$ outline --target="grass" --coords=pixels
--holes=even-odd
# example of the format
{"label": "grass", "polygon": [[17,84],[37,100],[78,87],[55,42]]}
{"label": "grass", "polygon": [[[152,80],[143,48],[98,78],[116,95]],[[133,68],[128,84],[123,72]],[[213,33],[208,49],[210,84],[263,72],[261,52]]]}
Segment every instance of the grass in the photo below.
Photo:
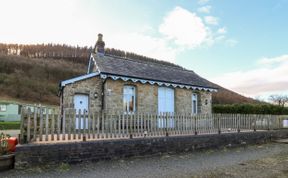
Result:
{"label": "grass", "polygon": [[18,121],[14,121],[16,122],[0,122],[0,130],[15,130],[20,129],[20,122]]}

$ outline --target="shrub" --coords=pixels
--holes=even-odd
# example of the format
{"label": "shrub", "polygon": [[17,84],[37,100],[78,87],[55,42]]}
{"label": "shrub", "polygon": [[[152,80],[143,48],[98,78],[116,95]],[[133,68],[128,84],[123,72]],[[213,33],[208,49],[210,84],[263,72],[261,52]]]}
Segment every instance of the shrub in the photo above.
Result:
{"label": "shrub", "polygon": [[217,105],[213,105],[213,113],[230,113],[249,114],[263,114],[282,115],[288,115],[288,108],[280,106],[268,104],[235,104],[227,105],[215,104]]}

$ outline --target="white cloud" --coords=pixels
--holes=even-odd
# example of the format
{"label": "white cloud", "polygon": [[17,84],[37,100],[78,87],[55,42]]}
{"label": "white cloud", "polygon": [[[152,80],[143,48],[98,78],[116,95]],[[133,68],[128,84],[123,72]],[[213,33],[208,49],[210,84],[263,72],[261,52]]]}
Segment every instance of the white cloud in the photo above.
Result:
{"label": "white cloud", "polygon": [[206,14],[210,13],[212,6],[204,6],[197,9],[197,11],[201,13],[208,13]]}
{"label": "white cloud", "polygon": [[204,43],[209,37],[209,31],[203,22],[201,18],[194,13],[180,7],[177,7],[169,13],[164,19],[164,22],[160,25],[159,30],[160,33],[164,35],[167,39],[176,41],[175,42],[175,44],[186,47],[191,48],[192,48],[196,47]]}
{"label": "white cloud", "polygon": [[169,47],[169,46],[166,40],[164,39],[153,37],[140,33],[129,33],[125,34],[111,34],[106,37],[104,35],[104,39],[107,45],[108,44],[113,44],[113,48],[120,49],[127,51],[132,52],[161,60],[163,60],[171,62],[175,62],[176,56],[178,52],[178,50],[174,48]]}
{"label": "white cloud", "polygon": [[225,42],[227,46],[232,47],[236,46],[238,43],[238,41],[234,39],[227,39]]}
{"label": "white cloud", "polygon": [[[51,0],[47,1],[29,0],[24,1],[20,0],[1,1],[0,12],[0,17],[6,17],[1,19],[0,38],[0,42],[5,43],[21,43],[25,44],[46,43],[56,43],[73,45],[88,46],[94,45],[97,38],[97,33],[103,33],[107,48],[108,47],[121,49],[172,62],[175,61],[177,54],[188,48],[191,49],[203,45],[213,45],[217,39],[220,39],[212,29],[204,23],[203,18],[192,12],[180,7],[175,8],[163,18],[162,23],[156,28],[150,25],[152,24],[138,23],[121,18],[120,20],[115,21],[115,14],[111,14],[99,5],[83,3],[81,0]],[[200,3],[207,3],[207,0]],[[225,38],[224,34],[221,39]]]}
{"label": "white cloud", "polygon": [[216,17],[212,16],[205,16],[204,19],[206,23],[206,24],[211,25],[218,25],[219,21],[220,20]]}
{"label": "white cloud", "polygon": [[[217,77],[211,80],[221,85],[228,88],[245,95],[253,97],[275,93],[281,94],[282,93],[288,93],[288,59],[287,55],[277,57],[260,59],[258,64],[263,64],[254,69],[246,71],[239,71],[231,73],[224,74],[223,76]],[[263,62],[264,61],[272,61],[271,63]]]}
{"label": "white cloud", "polygon": [[[140,27],[138,26],[129,28],[132,23],[127,22],[127,24],[110,20],[108,16],[103,15],[106,11],[103,12],[99,11],[99,15],[96,15],[90,11],[88,11],[86,6],[81,1],[75,0],[69,0],[57,1],[59,0],[41,1],[36,0],[18,1],[12,0],[3,2],[0,7],[0,16],[4,17],[1,22],[0,35],[0,42],[9,43],[22,43],[26,44],[45,43],[65,43],[71,45],[91,46],[94,45],[97,39],[97,33],[103,32],[106,47],[121,49],[127,51],[132,52],[166,61],[175,62],[176,57],[178,50],[170,47],[169,46],[167,40],[152,35],[155,30],[148,24],[144,24]],[[12,15],[8,18],[7,14],[11,14],[11,9],[18,14]],[[18,17],[20,13],[22,17]]]}
{"label": "white cloud", "polygon": [[288,55],[283,55],[278,57],[272,58],[266,58],[266,57],[259,60],[258,63],[261,64],[272,64],[284,62],[288,62]]}
{"label": "white cloud", "polygon": [[202,5],[206,4],[211,0],[198,0],[198,4]]}
{"label": "white cloud", "polygon": [[223,28],[219,28],[217,31],[217,33],[222,34],[226,34],[227,32],[226,27],[221,27]]}

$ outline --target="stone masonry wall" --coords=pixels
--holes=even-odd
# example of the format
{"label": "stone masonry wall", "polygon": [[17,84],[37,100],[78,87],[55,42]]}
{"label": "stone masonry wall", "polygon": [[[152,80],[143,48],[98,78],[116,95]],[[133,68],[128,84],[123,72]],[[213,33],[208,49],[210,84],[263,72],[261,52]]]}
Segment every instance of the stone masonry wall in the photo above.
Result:
{"label": "stone masonry wall", "polygon": [[288,138],[288,129],[282,130],[271,131],[251,132],[232,133],[201,135],[169,137],[126,139],[109,140],[81,142],[50,144],[36,144],[18,145],[16,148],[15,168],[20,168],[38,165],[59,163],[63,162],[72,163],[87,161],[93,161],[117,159],[136,156],[143,156],[160,155],[164,153],[175,153],[192,151],[202,149],[216,148],[228,146],[228,147],[249,144],[264,143],[275,139],[284,138]]}
{"label": "stone masonry wall", "polygon": [[198,102],[199,106],[198,104],[198,107],[200,111],[200,113],[205,114],[213,113],[212,112],[212,93],[210,92],[199,92],[200,98],[199,96],[200,100]]}
{"label": "stone masonry wall", "polygon": [[[104,97],[104,109],[106,110],[123,111],[123,89],[125,85],[130,85],[135,86],[136,90],[136,110],[139,112],[147,112],[158,113],[158,85],[143,84],[138,82],[136,83],[129,81],[116,80],[108,79],[104,85],[105,90]],[[186,89],[176,88],[174,90],[174,95],[175,113],[191,113],[192,107],[192,93],[198,93],[198,113],[207,114],[212,112],[211,106],[212,94],[207,92],[194,91]],[[207,100],[207,106],[205,101]]]}
{"label": "stone masonry wall", "polygon": [[[137,82],[136,83],[129,81],[116,80],[108,79],[104,82],[104,96],[102,96],[102,92],[103,82],[99,77],[94,77],[92,78],[70,84],[64,87],[63,96],[63,104],[64,108],[74,108],[74,95],[78,93],[83,94],[89,95],[89,108],[94,111],[98,112],[102,110],[102,97],[104,97],[103,109],[111,111],[123,111],[123,89],[125,85],[130,85],[135,86],[136,90],[136,110],[139,112],[147,112],[158,113],[158,86],[156,85],[144,84]],[[175,103],[175,113],[191,113],[192,107],[192,93],[198,93],[198,112],[203,114],[207,113],[211,113],[211,106],[212,94],[207,92],[194,91],[186,89],[176,88],[174,89]],[[97,93],[98,97],[96,99],[93,95]]]}
{"label": "stone masonry wall", "polygon": [[[98,77],[94,77],[88,79],[69,84],[64,87],[63,94],[63,107],[66,109],[74,109],[74,95],[77,94],[85,94],[89,96],[89,109],[95,112],[96,111],[97,112],[101,111],[102,105],[102,80]],[[95,99],[94,94],[97,93],[97,97]]]}
{"label": "stone masonry wall", "polygon": [[191,113],[192,109],[192,90],[177,88],[176,87],[174,91],[175,99],[175,112],[178,113]]}
{"label": "stone masonry wall", "polygon": [[139,83],[139,82],[135,83],[128,81],[126,82],[121,80],[117,80],[115,81],[111,79],[109,79],[105,82],[104,86],[105,90],[104,97],[104,109],[106,110],[123,111],[123,89],[125,85],[130,85],[135,86],[136,90],[136,110],[139,112],[149,112],[156,113],[158,108],[157,102],[158,94],[157,95],[158,89],[156,85],[151,85]]}

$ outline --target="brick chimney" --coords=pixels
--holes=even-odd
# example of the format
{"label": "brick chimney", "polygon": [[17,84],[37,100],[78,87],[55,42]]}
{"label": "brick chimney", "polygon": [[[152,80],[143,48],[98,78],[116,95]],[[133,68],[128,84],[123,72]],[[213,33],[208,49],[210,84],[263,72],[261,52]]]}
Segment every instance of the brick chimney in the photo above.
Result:
{"label": "brick chimney", "polygon": [[94,53],[101,55],[104,55],[105,53],[105,42],[103,40],[103,36],[100,32],[98,35],[98,39],[94,47]]}

